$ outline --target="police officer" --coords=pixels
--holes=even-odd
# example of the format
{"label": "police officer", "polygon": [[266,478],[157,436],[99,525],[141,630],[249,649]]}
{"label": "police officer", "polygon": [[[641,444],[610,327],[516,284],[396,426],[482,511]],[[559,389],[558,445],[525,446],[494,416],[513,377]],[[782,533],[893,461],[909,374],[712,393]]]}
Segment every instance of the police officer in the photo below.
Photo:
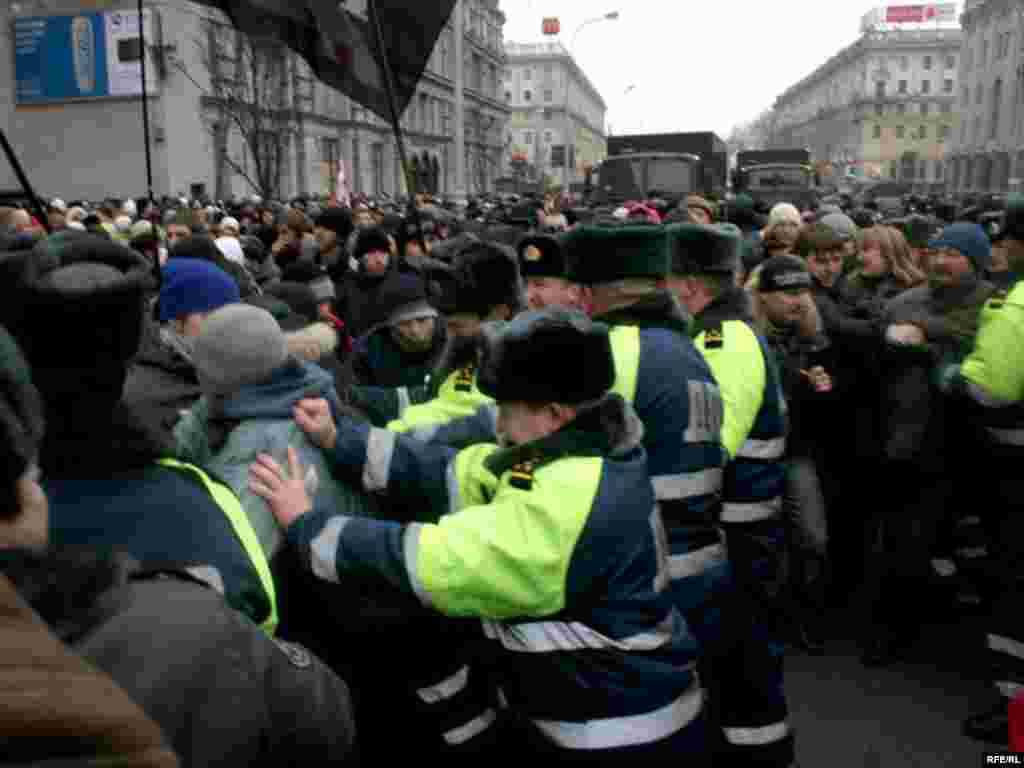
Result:
{"label": "police officer", "polygon": [[555,235],[531,234],[522,238],[517,245],[520,271],[525,281],[527,301],[530,309],[537,310],[553,305],[581,307],[580,287],[568,279],[568,264],[561,241]]}
{"label": "police officer", "polygon": [[[319,577],[334,580],[360,573],[377,575],[444,615],[481,618],[484,637],[491,643],[498,696],[514,723],[503,753],[588,765],[664,764],[681,759],[689,765],[708,765],[703,718],[703,695],[692,666],[697,650],[669,594],[664,530],[654,504],[637,416],[620,395],[607,392],[617,378],[609,330],[576,311],[552,308],[523,314],[505,325],[487,324],[483,330],[478,386],[499,404],[499,427],[507,447],[484,443],[461,451],[350,422],[334,425],[325,401],[302,401],[295,416],[299,425],[367,488],[383,488],[420,508],[419,521],[408,525],[332,515],[329,509],[312,509],[301,479],[304,473],[293,453],[287,475],[266,455],[251,471],[252,489],[264,498]],[[431,696],[441,700],[458,695],[473,672],[468,666],[428,689]],[[483,728],[494,712],[452,729],[454,737]]]}
{"label": "police officer", "polygon": [[672,256],[669,286],[695,319],[690,334],[712,370],[724,400],[723,440],[729,459],[724,478],[721,520],[735,582],[723,611],[721,627],[709,620],[693,625],[703,644],[711,649],[711,706],[722,732],[724,753],[744,764],[787,766],[793,762],[794,746],[783,689],[783,645],[778,628],[773,627],[783,590],[781,566],[786,532],[781,513],[785,481],[786,407],[779,376],[765,340],[754,330],[748,296],[734,284],[737,266],[738,239],[714,227],[679,223],[668,228]]}
{"label": "police officer", "polygon": [[[972,738],[995,743],[1007,743],[1007,701],[1024,691],[1024,621],[1019,610],[1024,596],[1024,573],[1020,565],[1024,556],[1024,525],[1018,509],[1024,490],[1020,469],[1024,454],[1024,286],[1018,281],[1009,292],[1000,290],[988,300],[982,310],[973,349],[960,366],[952,365],[943,369],[942,382],[945,390],[969,399],[985,432],[985,455],[993,485],[987,512],[994,518],[992,528],[998,530],[994,569],[998,590],[988,623],[986,641],[988,660],[994,684],[1000,695],[992,708],[973,715],[965,721],[964,730]],[[1010,247],[1020,247],[1024,238],[1024,197],[1014,196],[1008,202],[1005,229],[1006,238],[1017,242]]]}
{"label": "police officer", "polygon": [[[644,427],[643,444],[648,453],[648,466],[659,505],[668,529],[672,586],[678,608],[689,618],[691,611],[712,611],[708,601],[714,583],[728,581],[728,561],[718,525],[722,477],[725,455],[720,436],[724,408],[710,369],[689,339],[687,319],[672,295],[657,287],[668,271],[668,242],[662,226],[628,225],[614,227],[582,226],[565,235],[562,242],[569,265],[569,280],[581,286],[581,299],[596,319],[610,326],[616,373],[614,390],[634,407]],[[498,438],[494,406],[480,408],[475,415],[434,428],[411,432],[420,439],[460,447]],[[540,376],[545,370],[538,360],[535,369]]]}
{"label": "police officer", "polygon": [[677,606],[688,619],[696,610],[709,610],[710,583],[728,579],[728,561],[718,525],[725,455],[720,436],[723,416],[722,400],[711,370],[689,338],[687,317],[669,292],[657,286],[667,276],[669,256],[665,227],[632,224],[616,227],[580,227],[564,237],[571,279],[582,286],[582,296],[594,319],[610,326],[616,373],[615,391],[632,404],[644,425],[644,440],[653,487],[669,534],[670,573]]}

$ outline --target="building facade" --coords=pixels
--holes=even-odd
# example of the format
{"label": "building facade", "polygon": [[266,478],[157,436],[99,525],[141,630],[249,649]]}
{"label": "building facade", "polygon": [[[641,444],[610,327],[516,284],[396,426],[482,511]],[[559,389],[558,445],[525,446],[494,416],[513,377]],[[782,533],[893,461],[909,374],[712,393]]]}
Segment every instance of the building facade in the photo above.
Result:
{"label": "building facade", "polygon": [[[366,195],[406,194],[407,186],[390,125],[314,78],[302,58],[281,50],[274,70],[275,106],[283,115],[266,141],[248,138],[232,117],[226,90],[224,34],[233,34],[221,16],[204,6],[173,0],[146,0],[147,83],[154,195],[212,196],[221,200],[259,192],[257,153],[272,155],[277,198],[331,194],[342,160],[352,191]],[[37,105],[17,104],[14,76],[0,80],[0,111],[25,170],[40,194],[97,200],[106,196],[141,197],[147,193],[140,97],[73,100]],[[501,172],[508,110],[500,85],[506,61],[503,42],[504,16],[495,0],[461,0],[464,63],[466,188],[470,194],[490,191]],[[443,31],[415,94],[401,118],[408,158],[416,174],[418,188],[445,194],[455,192],[455,49],[451,19]],[[0,4],[0,58],[14,61],[16,41],[11,22],[17,17],[74,15],[86,12],[122,10],[134,14],[135,4],[105,0],[26,0]],[[5,163],[0,163],[0,190],[18,187]],[[264,153],[264,143],[273,144],[274,151]]]}
{"label": "building facade", "polygon": [[602,161],[607,153],[605,127],[606,103],[563,45],[558,43],[522,44],[506,43],[505,48],[507,61],[502,84],[504,98],[511,112],[506,132],[505,174],[514,175],[516,162],[525,165],[530,181],[546,175],[550,184],[563,188],[582,185],[589,169]]}
{"label": "building facade", "polygon": [[922,190],[945,186],[948,176],[947,153],[961,121],[956,109],[961,35],[959,28],[869,29],[860,38],[780,96],[775,102],[771,144],[775,147],[808,147],[827,176],[903,180]]}
{"label": "building facade", "polygon": [[963,38],[956,109],[962,118],[951,149],[950,191],[955,194],[1020,191],[1024,174],[1024,102],[1024,3],[1020,0],[968,0],[961,18]]}

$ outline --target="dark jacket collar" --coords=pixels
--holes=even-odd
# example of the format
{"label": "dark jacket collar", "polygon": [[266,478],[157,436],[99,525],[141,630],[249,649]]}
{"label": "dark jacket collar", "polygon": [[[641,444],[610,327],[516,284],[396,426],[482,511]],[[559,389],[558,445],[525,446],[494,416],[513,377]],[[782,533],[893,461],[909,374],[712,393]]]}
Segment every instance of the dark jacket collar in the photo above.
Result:
{"label": "dark jacket collar", "polygon": [[642,328],[668,328],[689,335],[691,321],[685,310],[670,291],[662,289],[625,308],[615,309],[593,319],[612,326],[636,326]]}
{"label": "dark jacket collar", "polygon": [[700,313],[695,318],[690,334],[694,338],[706,330],[729,320],[739,320],[745,322],[753,322],[753,317],[749,297],[742,288],[733,287],[715,299]]}
{"label": "dark jacket collar", "polygon": [[633,409],[618,394],[608,394],[602,399],[579,412],[576,419],[557,432],[534,442],[503,449],[491,455],[486,462],[488,468],[498,476],[514,467],[527,464],[532,470],[556,460],[571,457],[623,457],[640,446],[643,436],[643,426]]}

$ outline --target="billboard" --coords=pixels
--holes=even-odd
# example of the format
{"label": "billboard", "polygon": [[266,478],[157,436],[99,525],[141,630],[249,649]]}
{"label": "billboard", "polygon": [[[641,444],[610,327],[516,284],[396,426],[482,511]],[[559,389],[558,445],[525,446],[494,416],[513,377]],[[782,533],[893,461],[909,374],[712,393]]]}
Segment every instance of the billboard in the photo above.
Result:
{"label": "billboard", "polygon": [[[138,96],[142,94],[141,58],[143,54],[137,12],[84,12],[74,16],[22,17],[14,19],[16,103],[22,105],[89,99]],[[151,28],[149,14],[148,10],[144,13],[147,30]]]}
{"label": "billboard", "polygon": [[956,3],[945,3],[943,4],[912,5],[886,6],[885,22],[889,24],[918,23],[943,23],[956,21]]}
{"label": "billboard", "polygon": [[863,16],[861,22],[861,31],[868,31],[883,25],[920,24],[941,24],[956,23],[958,19],[957,12],[957,3],[935,3],[915,5],[893,5],[876,7]]}

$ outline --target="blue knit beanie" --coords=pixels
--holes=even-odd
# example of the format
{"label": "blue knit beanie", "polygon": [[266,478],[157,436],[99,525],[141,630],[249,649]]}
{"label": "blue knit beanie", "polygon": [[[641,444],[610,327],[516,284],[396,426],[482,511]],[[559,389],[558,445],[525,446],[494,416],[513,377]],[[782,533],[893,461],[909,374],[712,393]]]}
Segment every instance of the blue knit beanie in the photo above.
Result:
{"label": "blue knit beanie", "polygon": [[236,281],[217,266],[205,260],[185,258],[170,259],[162,269],[163,280],[159,298],[159,319],[162,323],[192,314],[209,312],[226,305],[240,302],[240,293]]}
{"label": "blue knit beanie", "polygon": [[928,243],[929,248],[933,249],[948,248],[958,251],[970,261],[978,274],[983,276],[992,264],[990,241],[984,230],[977,224],[970,222],[957,222],[946,227],[937,238]]}

